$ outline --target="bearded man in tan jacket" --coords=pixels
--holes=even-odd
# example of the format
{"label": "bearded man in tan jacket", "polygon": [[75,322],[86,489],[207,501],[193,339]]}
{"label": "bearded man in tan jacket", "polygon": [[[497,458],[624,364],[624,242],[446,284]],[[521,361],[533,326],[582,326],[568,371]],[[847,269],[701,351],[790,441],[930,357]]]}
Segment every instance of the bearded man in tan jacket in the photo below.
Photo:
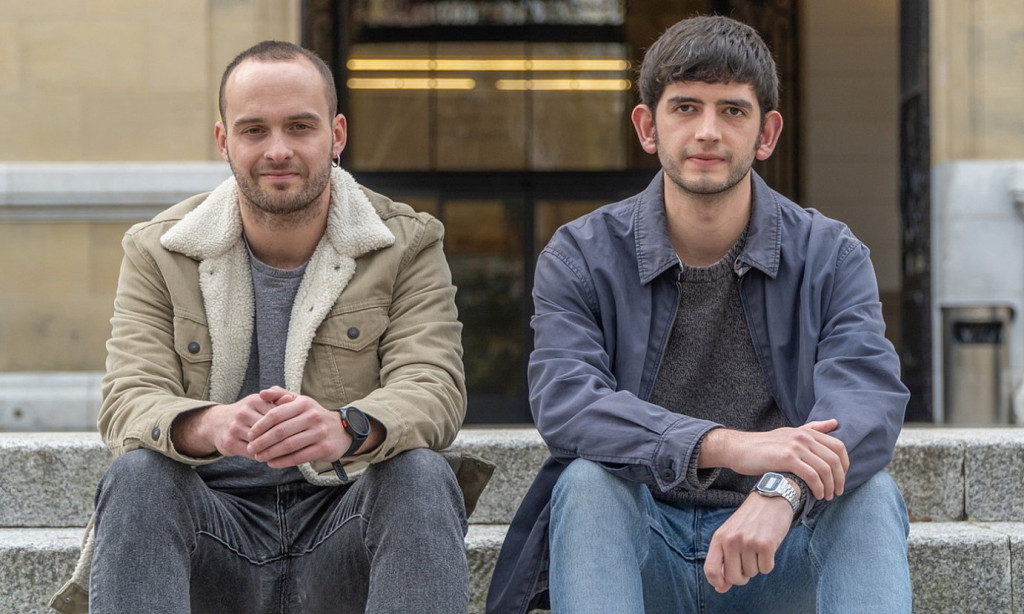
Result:
{"label": "bearded man in tan jacket", "polygon": [[436,452],[451,444],[465,416],[465,384],[454,288],[442,249],[443,228],[437,220],[359,186],[336,162],[346,142],[346,119],[336,112],[336,91],[329,68],[312,53],[289,43],[267,41],[242,53],[228,66],[221,83],[216,143],[234,175],[210,194],[194,196],[127,232],[110,338],[99,430],[116,457],[99,487],[92,533],[75,576],[51,602],[59,611],[124,612],[466,612],[469,592],[464,543],[467,504],[452,465]]}

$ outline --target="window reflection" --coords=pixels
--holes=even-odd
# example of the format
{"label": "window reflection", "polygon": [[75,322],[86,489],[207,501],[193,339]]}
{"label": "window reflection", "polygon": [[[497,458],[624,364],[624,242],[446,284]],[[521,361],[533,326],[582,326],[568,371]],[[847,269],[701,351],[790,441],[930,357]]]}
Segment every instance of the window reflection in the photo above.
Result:
{"label": "window reflection", "polygon": [[350,106],[350,164],[354,170],[443,170],[466,171],[493,170],[624,170],[630,127],[625,119],[631,99],[626,45],[613,43],[434,42],[430,43],[367,43],[353,45],[347,65]]}
{"label": "window reflection", "polygon": [[519,204],[497,201],[447,201],[442,208],[446,228],[445,249],[457,289],[456,299],[460,319],[464,325],[463,341],[467,382],[473,406],[501,404],[515,406],[525,398],[525,350],[523,341],[524,267],[521,240],[523,207]]}

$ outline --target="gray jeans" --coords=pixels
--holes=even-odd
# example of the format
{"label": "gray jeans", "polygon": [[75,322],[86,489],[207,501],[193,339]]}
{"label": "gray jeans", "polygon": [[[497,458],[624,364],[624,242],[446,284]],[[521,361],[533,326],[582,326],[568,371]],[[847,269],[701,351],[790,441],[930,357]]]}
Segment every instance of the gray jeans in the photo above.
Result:
{"label": "gray jeans", "polygon": [[317,487],[301,481],[279,486],[214,490],[208,487],[193,469],[152,451],[138,450],[116,458],[102,480],[97,492],[96,545],[90,581],[90,611],[94,614],[141,612],[214,614],[279,612],[298,613],[464,613],[468,610],[469,584],[464,542],[466,522],[462,495],[448,463],[434,451],[412,450],[372,466],[350,487]]}

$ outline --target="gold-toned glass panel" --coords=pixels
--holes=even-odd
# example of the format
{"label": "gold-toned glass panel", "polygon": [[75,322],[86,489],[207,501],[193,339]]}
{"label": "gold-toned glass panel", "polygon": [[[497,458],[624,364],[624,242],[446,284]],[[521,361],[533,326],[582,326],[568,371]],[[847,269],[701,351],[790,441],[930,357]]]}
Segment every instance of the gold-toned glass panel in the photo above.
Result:
{"label": "gold-toned glass panel", "polygon": [[[364,72],[349,80],[348,151],[351,167],[355,170],[372,171],[395,170],[430,170],[430,162],[432,113],[430,89],[404,89],[392,87],[360,87],[358,79],[386,78],[393,80],[423,76],[413,72]],[[372,58],[397,58],[428,55],[428,43],[393,43],[372,45]],[[358,46],[353,49],[352,58],[360,58],[365,49]]]}
{"label": "gold-toned glass panel", "polygon": [[618,170],[626,168],[629,130],[627,111],[631,100],[627,48],[619,43],[450,43],[356,44],[347,63],[351,137],[350,165],[356,170],[436,170],[459,171],[502,170]]}
{"label": "gold-toned glass panel", "polygon": [[355,0],[356,19],[367,25],[379,26],[479,25],[484,24],[516,25],[527,24],[584,24],[589,25],[622,24],[625,17],[625,0],[446,0],[442,1],[406,0]]}
{"label": "gold-toned glass panel", "polygon": [[546,245],[557,229],[563,225],[597,209],[607,203],[600,201],[537,201],[535,209],[535,231],[534,235],[535,253],[539,253]]}
{"label": "gold-toned glass panel", "polygon": [[[449,90],[437,91],[436,138],[437,168],[441,170],[519,170],[527,167],[526,93],[521,91],[506,92],[493,88],[493,82],[504,73],[493,71],[455,71],[448,74],[475,79],[477,86],[471,90]],[[436,45],[436,58],[499,60],[506,58],[524,58],[527,44],[521,43],[442,43]]]}
{"label": "gold-toned glass panel", "polygon": [[[533,44],[533,52],[536,57],[561,57],[565,59],[621,61],[624,68],[617,72],[581,71],[558,71],[545,74],[547,80],[561,79],[568,82],[566,89],[532,91],[531,132],[532,136],[530,153],[531,167],[536,170],[614,170],[627,168],[626,130],[628,125],[627,108],[630,103],[630,83],[627,77],[624,46],[616,44],[570,44]],[[584,80],[592,81],[588,87],[574,87],[573,83]]]}

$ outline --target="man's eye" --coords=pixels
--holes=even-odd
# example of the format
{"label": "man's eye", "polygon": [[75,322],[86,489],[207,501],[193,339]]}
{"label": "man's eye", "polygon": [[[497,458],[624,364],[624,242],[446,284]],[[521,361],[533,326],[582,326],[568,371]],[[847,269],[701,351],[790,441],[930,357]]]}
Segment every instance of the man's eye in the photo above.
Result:
{"label": "man's eye", "polygon": [[741,117],[746,115],[745,110],[737,107],[729,107],[725,109],[725,114],[736,117]]}

